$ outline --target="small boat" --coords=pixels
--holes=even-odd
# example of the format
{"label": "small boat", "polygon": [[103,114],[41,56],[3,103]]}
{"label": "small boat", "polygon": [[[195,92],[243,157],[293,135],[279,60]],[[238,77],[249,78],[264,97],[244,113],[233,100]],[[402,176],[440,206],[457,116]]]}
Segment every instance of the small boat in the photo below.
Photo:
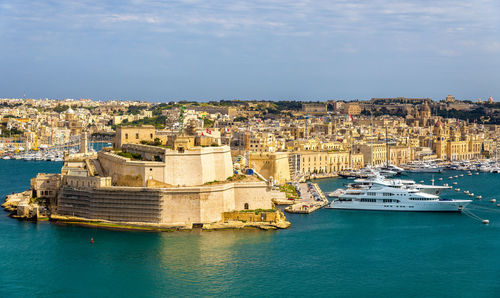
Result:
{"label": "small boat", "polygon": [[490,202],[495,203],[496,201],[496,199],[491,199]]}
{"label": "small boat", "polygon": [[338,188],[340,189],[334,190],[336,191],[326,193],[328,197],[337,197],[346,192],[344,191],[346,190]]}
{"label": "small boat", "polygon": [[437,179],[440,181],[441,181],[444,179],[442,178]]}
{"label": "small boat", "polygon": [[469,191],[467,190],[464,191],[465,194],[469,194]]}
{"label": "small boat", "polygon": [[463,174],[458,175],[461,177],[462,177],[465,175]]}
{"label": "small boat", "polygon": [[476,196],[476,199],[482,199],[482,197],[483,196],[480,195]]}
{"label": "small boat", "polygon": [[483,222],[481,223],[485,224],[489,224],[489,220],[487,219],[481,221]]}
{"label": "small boat", "polygon": [[457,182],[454,182],[451,184],[456,185],[457,185]]}
{"label": "small boat", "polygon": [[455,175],[454,178],[458,178],[458,175]]}
{"label": "small boat", "polygon": [[453,179],[453,177],[451,176],[447,179]]}
{"label": "small boat", "polygon": [[460,192],[460,188],[456,188],[455,190],[456,192]]}

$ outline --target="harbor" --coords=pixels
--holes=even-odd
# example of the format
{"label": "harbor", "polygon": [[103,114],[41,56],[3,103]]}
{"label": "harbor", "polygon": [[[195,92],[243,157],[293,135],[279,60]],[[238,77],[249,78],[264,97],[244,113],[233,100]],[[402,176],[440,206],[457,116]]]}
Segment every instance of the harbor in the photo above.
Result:
{"label": "harbor", "polygon": [[[292,284],[277,286],[271,272],[281,272],[280,278],[298,278],[310,284],[321,282],[323,286],[317,289],[317,295],[339,295],[346,293],[361,297],[369,291],[374,295],[397,295],[402,289],[418,291],[421,287],[420,279],[427,278],[427,286],[433,293],[445,296],[450,295],[460,297],[474,286],[474,295],[487,296],[495,291],[496,274],[500,265],[500,258],[495,254],[485,253],[500,248],[500,240],[497,236],[500,228],[500,209],[490,199],[499,199],[497,188],[500,178],[497,174],[480,172],[471,176],[464,171],[445,170],[442,174],[422,173],[410,173],[403,178],[430,184],[433,177],[439,185],[455,180],[461,189],[483,196],[483,200],[476,200],[468,207],[481,217],[491,220],[489,225],[483,225],[477,220],[460,213],[429,213],[335,210],[322,208],[309,215],[286,213],[293,228],[277,232],[241,231],[189,231],[166,233],[127,232],[76,226],[64,226],[41,222],[35,224],[9,219],[6,213],[0,219],[1,237],[5,256],[0,265],[6,281],[3,291],[14,294],[28,291],[42,296],[67,288],[84,290],[81,282],[62,274],[78,266],[80,275],[97,284],[104,281],[117,293],[141,295],[136,287],[151,288],[150,294],[160,296],[162,287],[170,287],[172,295],[181,295],[188,292],[201,295],[216,284],[225,284],[229,275],[237,278],[233,285],[241,288],[266,287],[271,295],[307,295],[303,287]],[[62,164],[43,161],[0,160],[0,191],[2,196],[24,190],[30,178],[40,172],[58,173]],[[361,288],[350,283],[332,281],[332,276],[356,277],[360,274],[376,274],[375,280],[371,280]],[[353,180],[339,178],[312,180],[326,193],[342,187]],[[59,272],[59,278],[52,280],[42,276],[21,273],[13,264],[29,268],[30,272]],[[447,189],[441,195],[446,198],[470,198],[465,193]],[[171,278],[171,268],[180,265],[187,269],[182,278]],[[117,271],[99,260],[103,253],[121,270]],[[419,252],[417,257],[409,258],[402,252],[410,247]],[[441,270],[446,270],[449,276],[447,287],[442,287]],[[20,277],[29,282],[29,286],[16,287],[12,286]],[[219,292],[225,295],[236,294],[235,290],[225,287]],[[93,288],[86,292],[98,296],[102,289]],[[204,268],[206,274],[202,277],[195,273],[197,268]],[[379,288],[380,280],[391,280],[383,288]],[[261,273],[259,278],[245,272],[249,271]],[[310,278],[319,271],[325,273],[317,278]],[[309,251],[311,256],[305,257],[298,252]],[[122,283],[134,279],[134,286]],[[151,273],[159,278],[147,278]],[[92,237],[95,244],[88,244]],[[74,293],[72,289],[62,292]],[[464,284],[465,279],[471,283]]]}

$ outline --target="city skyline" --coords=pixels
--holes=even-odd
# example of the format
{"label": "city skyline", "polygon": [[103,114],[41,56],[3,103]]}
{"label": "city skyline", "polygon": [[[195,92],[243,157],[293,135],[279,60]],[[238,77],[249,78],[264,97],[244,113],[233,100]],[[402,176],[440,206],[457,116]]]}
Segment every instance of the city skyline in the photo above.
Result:
{"label": "city skyline", "polygon": [[369,99],[373,97],[429,97],[437,101],[451,94],[462,100],[498,98],[500,89],[495,82],[500,79],[498,72],[500,47],[498,11],[500,4],[490,1],[425,1],[415,4],[410,1],[327,1],[283,3],[279,1],[222,1],[211,3],[193,0],[168,2],[120,1],[93,2],[61,1],[33,3],[26,1],[5,1],[0,4],[0,67],[4,70],[0,77],[0,97],[57,98],[80,98],[160,101],[241,99],[246,100],[288,100]]}

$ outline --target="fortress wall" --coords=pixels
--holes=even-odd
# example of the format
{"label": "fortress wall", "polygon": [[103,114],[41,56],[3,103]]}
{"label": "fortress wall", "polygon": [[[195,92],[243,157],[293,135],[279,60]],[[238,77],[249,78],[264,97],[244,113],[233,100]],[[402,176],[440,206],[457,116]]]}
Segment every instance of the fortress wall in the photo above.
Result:
{"label": "fortress wall", "polygon": [[203,193],[200,194],[200,214],[201,222],[212,222],[221,221],[223,212],[231,210],[234,210],[234,195],[235,197],[233,184],[231,184],[219,190],[215,190],[211,192]]}
{"label": "fortress wall", "polygon": [[222,176],[218,176],[217,173],[217,167],[223,168],[223,164],[216,164],[215,161],[214,155],[219,155],[216,153],[213,154],[203,154],[199,157],[201,157],[201,161],[200,167],[202,174],[202,184],[205,183],[213,181],[222,181],[226,179],[227,177],[223,179],[222,180]]}
{"label": "fortress wall", "polygon": [[201,163],[201,154],[192,154],[187,152],[179,154],[165,154],[165,168],[164,172],[165,178],[165,182],[172,185],[189,186],[195,185],[199,185],[203,184],[203,175]]}
{"label": "fortress wall", "polygon": [[115,154],[100,151],[99,154],[99,161],[106,175],[112,177],[112,183],[117,184],[121,179],[119,178],[128,176],[133,177],[139,177],[142,182],[142,186],[146,186],[146,179],[153,179],[159,181],[164,181],[165,165],[159,162],[155,162],[133,161]]}
{"label": "fortress wall", "polygon": [[234,189],[235,205],[234,210],[245,210],[245,204],[248,203],[248,209],[270,209],[273,207],[272,204],[270,191],[268,190],[267,185],[263,182],[248,182],[244,183],[235,183]]}
{"label": "fortress wall", "polygon": [[138,222],[183,225],[191,223],[210,223],[220,221],[224,212],[245,209],[244,204],[248,203],[250,209],[272,209],[270,193],[264,182],[251,182],[249,183],[233,183],[196,187],[167,188],[151,189],[139,187],[105,187],[94,189],[79,189],[68,186],[64,186],[58,201],[57,213],[64,215],[121,222]]}
{"label": "fortress wall", "polygon": [[175,151],[167,151],[165,155],[165,182],[172,185],[184,185],[188,186],[201,185],[208,182],[215,181],[223,181],[232,175],[232,164],[230,150],[226,145],[221,147],[215,147],[199,148],[187,150],[182,153]]}
{"label": "fortress wall", "polygon": [[233,175],[233,164],[231,156],[231,152],[229,147],[225,147],[228,149],[222,153],[216,154],[214,157],[215,166],[214,167],[217,174],[217,177],[222,177],[221,181],[222,180],[224,180]]}
{"label": "fortress wall", "polygon": [[142,159],[150,161],[155,161],[155,156],[156,156],[160,157],[163,161],[165,153],[167,149],[162,147],[147,145],[139,144],[141,145],[135,144],[125,144],[122,146],[122,150],[128,152],[141,154],[142,158]]}
{"label": "fortress wall", "polygon": [[153,154],[164,152],[164,162],[144,161],[131,160],[109,152],[99,152],[99,160],[106,176],[112,177],[113,184],[126,181],[127,176],[131,180],[138,180],[142,181],[142,186],[146,186],[146,180],[151,179],[156,180],[171,185],[187,186],[202,185],[208,182],[215,181],[223,181],[232,175],[232,162],[229,147],[225,146],[219,147],[196,148],[180,152],[158,148],[153,146],[125,144],[124,148],[131,152],[143,154],[146,152]]}

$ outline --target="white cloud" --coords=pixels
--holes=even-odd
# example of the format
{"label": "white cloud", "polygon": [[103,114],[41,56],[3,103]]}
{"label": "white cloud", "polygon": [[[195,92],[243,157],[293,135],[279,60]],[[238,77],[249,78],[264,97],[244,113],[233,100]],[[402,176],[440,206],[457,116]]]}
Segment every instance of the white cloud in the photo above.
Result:
{"label": "white cloud", "polygon": [[[483,47],[487,50],[497,48],[496,43],[500,41],[498,29],[499,19],[495,12],[500,11],[499,1],[487,0],[463,1],[447,0],[443,1],[381,0],[364,1],[356,0],[340,0],[336,1],[322,0],[313,1],[303,0],[288,1],[276,0],[256,0],[252,1],[232,0],[204,1],[194,0],[146,1],[137,0],[113,2],[103,1],[76,1],[60,0],[51,2],[20,0],[5,0],[1,7],[0,16],[0,25],[21,24],[14,32],[37,35],[37,31],[57,31],[64,30],[68,27],[80,30],[86,29],[112,31],[126,30],[130,26],[139,26],[144,33],[177,33],[223,37],[244,36],[250,34],[263,34],[282,37],[307,37],[328,38],[339,37],[352,39],[344,44],[355,44],[355,39],[381,39],[387,41],[404,39],[411,43],[427,43],[448,44],[455,47],[465,40],[473,40],[480,43],[489,40],[491,45]],[[357,46],[350,47],[358,50]]]}

